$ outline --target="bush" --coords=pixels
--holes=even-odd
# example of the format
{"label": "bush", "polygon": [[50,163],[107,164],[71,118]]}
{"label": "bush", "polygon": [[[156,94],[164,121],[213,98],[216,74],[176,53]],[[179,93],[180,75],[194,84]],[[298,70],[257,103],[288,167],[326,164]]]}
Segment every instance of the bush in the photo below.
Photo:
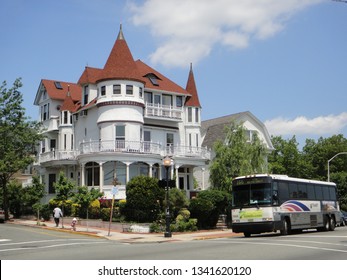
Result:
{"label": "bush", "polygon": [[98,199],[96,199],[90,203],[89,210],[89,216],[88,218],[94,219],[98,219],[100,216],[100,203]]}
{"label": "bush", "polygon": [[146,222],[152,222],[156,220],[161,211],[162,202],[164,198],[164,190],[158,186],[158,181],[157,179],[145,176],[138,176],[131,179],[128,183],[126,187],[126,195],[127,199],[125,205],[122,203],[120,203],[120,210],[121,214],[125,216],[127,221]]}

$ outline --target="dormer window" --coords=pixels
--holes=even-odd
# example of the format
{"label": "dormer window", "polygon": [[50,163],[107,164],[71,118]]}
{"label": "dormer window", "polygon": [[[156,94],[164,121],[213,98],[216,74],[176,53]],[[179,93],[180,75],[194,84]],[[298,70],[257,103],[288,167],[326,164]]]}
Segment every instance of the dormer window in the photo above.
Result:
{"label": "dormer window", "polygon": [[154,74],[152,73],[147,74],[146,76],[154,86],[159,86],[159,81],[158,83],[159,78]]}
{"label": "dormer window", "polygon": [[56,89],[62,90],[63,88],[60,82],[56,81],[54,82]]}

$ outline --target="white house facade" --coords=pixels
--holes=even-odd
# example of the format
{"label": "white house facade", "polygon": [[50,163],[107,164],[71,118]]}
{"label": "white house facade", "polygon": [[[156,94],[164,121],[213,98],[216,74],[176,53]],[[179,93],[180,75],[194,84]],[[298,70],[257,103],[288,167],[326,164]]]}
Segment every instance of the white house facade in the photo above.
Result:
{"label": "white house facade", "polygon": [[[242,112],[225,116],[207,120],[201,122],[201,133],[202,145],[211,151],[211,160],[214,156],[213,149],[214,144],[217,140],[222,141],[226,140],[225,126],[229,126],[233,123],[242,124],[246,131],[247,135],[248,141],[252,141],[253,135],[256,134],[260,140],[266,147],[269,153],[274,149],[271,140],[270,136],[264,124],[250,112],[246,111],[247,112]],[[202,190],[210,188],[209,174],[209,166],[205,166],[207,167],[196,168],[194,174],[194,175],[197,180],[199,185]]]}
{"label": "white house facade", "polygon": [[202,146],[201,127],[201,108],[195,84],[192,68],[190,68],[186,89],[181,87],[140,60],[134,61],[121,29],[103,69],[86,67],[77,83],[48,80],[41,80],[34,103],[40,109],[40,120],[44,127],[45,140],[41,141],[35,165],[36,171],[46,186],[47,200],[55,195],[53,185],[62,170],[69,179],[74,180],[77,184],[100,189],[107,197],[111,197],[111,191],[115,177],[121,184],[118,188],[117,199],[125,199],[125,190],[127,182],[137,175],[144,175],[161,179],[165,177],[165,170],[162,161],[165,156],[171,156],[172,160],[171,176],[176,180],[176,187],[186,191],[188,197],[193,190],[193,169],[198,168],[205,168],[210,158],[210,150]]}

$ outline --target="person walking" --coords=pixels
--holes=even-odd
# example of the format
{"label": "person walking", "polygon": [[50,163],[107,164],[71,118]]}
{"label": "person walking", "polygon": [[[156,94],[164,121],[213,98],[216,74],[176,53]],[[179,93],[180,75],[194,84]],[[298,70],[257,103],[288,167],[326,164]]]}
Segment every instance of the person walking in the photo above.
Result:
{"label": "person walking", "polygon": [[56,224],[56,227],[60,226],[59,225],[60,217],[63,217],[63,214],[60,208],[57,206],[58,207],[54,208],[53,213],[54,220]]}

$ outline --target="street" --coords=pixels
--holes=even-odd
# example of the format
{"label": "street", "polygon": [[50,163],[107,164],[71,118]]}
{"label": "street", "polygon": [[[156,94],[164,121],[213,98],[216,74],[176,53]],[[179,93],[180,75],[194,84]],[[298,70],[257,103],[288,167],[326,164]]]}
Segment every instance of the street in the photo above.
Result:
{"label": "street", "polygon": [[238,260],[347,260],[347,227],[340,227],[332,232],[318,232],[314,231],[284,236],[277,234],[269,234],[255,235],[249,238],[239,237],[179,242],[170,241],[166,242],[134,243],[126,243],[66,232],[62,232],[11,224],[0,224],[0,260],[129,260]]}

